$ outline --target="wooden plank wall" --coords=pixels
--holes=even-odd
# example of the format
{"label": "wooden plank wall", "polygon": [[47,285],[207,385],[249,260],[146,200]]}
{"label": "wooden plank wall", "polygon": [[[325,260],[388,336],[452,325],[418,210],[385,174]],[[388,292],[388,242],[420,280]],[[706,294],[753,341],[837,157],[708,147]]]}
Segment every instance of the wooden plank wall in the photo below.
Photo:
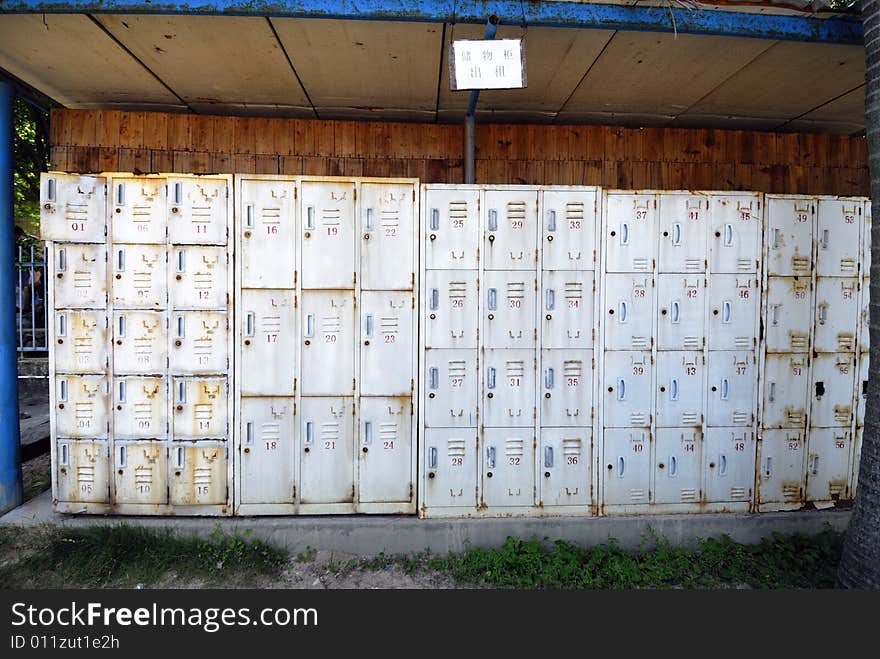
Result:
{"label": "wooden plank wall", "polygon": [[[52,168],[78,172],[125,171],[201,173],[239,173],[417,177],[426,183],[462,183],[462,125],[306,120],[90,110],[53,110],[51,117]],[[774,193],[869,195],[869,184],[865,138],[832,135],[661,128],[632,129],[609,126],[565,126],[478,124],[476,174],[478,183],[594,185],[626,189],[738,189]]]}

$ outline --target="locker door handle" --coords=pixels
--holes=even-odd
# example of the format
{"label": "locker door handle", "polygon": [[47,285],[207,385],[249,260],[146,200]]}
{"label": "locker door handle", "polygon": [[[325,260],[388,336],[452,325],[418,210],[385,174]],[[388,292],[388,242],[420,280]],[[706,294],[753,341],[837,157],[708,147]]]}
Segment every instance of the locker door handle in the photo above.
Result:
{"label": "locker door handle", "polygon": [[545,468],[553,468],[553,447],[547,446],[544,452],[544,464]]}
{"label": "locker door handle", "polygon": [[727,300],[723,302],[722,309],[722,323],[729,324],[731,321],[732,305],[730,301]]}
{"label": "locker door handle", "polygon": [[53,178],[48,178],[47,181],[47,191],[46,195],[47,197],[47,201],[52,202],[56,201],[56,180]]}
{"label": "locker door handle", "polygon": [[118,271],[123,272],[125,269],[125,249],[119,249],[117,256],[117,267]]}
{"label": "locker door handle", "polygon": [[61,273],[66,270],[66,249],[60,248],[58,251],[58,269]]}
{"label": "locker door handle", "polygon": [[313,444],[314,438],[314,425],[313,421],[307,421],[305,424],[305,439],[304,443],[308,445]]}
{"label": "locker door handle", "polygon": [[733,224],[727,223],[724,228],[724,233],[723,246],[732,246],[733,242]]}
{"label": "locker door handle", "polygon": [[672,227],[672,244],[677,246],[681,244],[681,223],[674,223]]}
{"label": "locker door handle", "polygon": [[547,230],[551,232],[556,232],[556,214],[555,210],[549,210],[548,215]]}
{"label": "locker door handle", "polygon": [[315,210],[314,206],[307,206],[307,213],[306,230],[313,230],[315,227]]}
{"label": "locker door handle", "polygon": [[118,402],[123,403],[126,401],[126,383],[124,379],[119,382],[118,393]]}
{"label": "locker door handle", "polygon": [[775,402],[776,383],[774,382],[770,382],[769,387],[769,389],[768,402]]}
{"label": "locker door handle", "polygon": [[306,314],[306,326],[305,337],[310,338],[314,337],[314,331],[315,319],[314,314]]}
{"label": "locker door handle", "polygon": [[437,310],[439,307],[439,289],[435,288],[431,288],[430,299],[429,305],[431,310]]}
{"label": "locker door handle", "polygon": [[245,335],[249,337],[254,336],[255,332],[255,316],[254,312],[247,312],[246,316],[246,320]]}
{"label": "locker door handle", "polygon": [[181,469],[184,467],[184,447],[178,447],[175,452],[175,464],[176,468]]}
{"label": "locker door handle", "polygon": [[178,250],[177,255],[177,272],[181,273],[185,272],[185,252],[182,250]]}
{"label": "locker door handle", "polygon": [[246,434],[245,443],[251,445],[254,441],[254,425],[252,421],[248,421],[246,424],[246,431],[245,436]]}
{"label": "locker door handle", "polygon": [[487,389],[494,389],[496,385],[496,369],[493,367],[487,367]]}
{"label": "locker door handle", "polygon": [[729,396],[729,381],[727,378],[723,378],[721,384],[721,400],[728,400]]}
{"label": "locker door handle", "polygon": [[725,454],[721,454],[719,462],[719,475],[724,477],[727,473],[727,459]]}
{"label": "locker door handle", "polygon": [[620,245],[629,245],[629,236],[628,223],[621,223],[621,234]]}
{"label": "locker door handle", "polygon": [[368,338],[373,336],[373,314],[365,314],[365,334]]}
{"label": "locker door handle", "polygon": [[497,288],[489,288],[487,294],[487,305],[488,309],[492,311],[497,310]]}
{"label": "locker door handle", "polygon": [[625,458],[621,455],[618,459],[618,476],[619,478],[624,476],[626,464],[625,466]]}
{"label": "locker door handle", "polygon": [[625,323],[627,315],[627,303],[624,301],[620,301],[619,306],[618,323]]}
{"label": "locker door handle", "polygon": [[679,397],[678,390],[678,382],[675,378],[670,381],[670,400],[677,401]]}
{"label": "locker door handle", "polygon": [[774,230],[773,249],[778,249],[779,247],[779,241],[780,231],[777,227]]}
{"label": "locker door handle", "polygon": [[180,314],[177,318],[177,324],[176,322],[177,330],[177,334],[178,338],[184,338],[185,334],[185,318]]}
{"label": "locker door handle", "polygon": [[496,454],[495,447],[489,446],[486,453],[487,461],[487,468],[495,468],[496,464],[496,457],[495,459]]}
{"label": "locker door handle", "polygon": [[67,466],[69,463],[69,448],[66,443],[61,445],[60,465]]}
{"label": "locker door handle", "polygon": [[118,332],[118,337],[125,337],[125,316],[119,315]]}
{"label": "locker door handle", "polygon": [[822,249],[828,249],[829,241],[830,237],[830,233],[828,229],[824,229],[821,242]]}
{"label": "locker door handle", "polygon": [[545,388],[550,389],[554,388],[554,368],[547,368],[545,371]]}
{"label": "locker door handle", "polygon": [[779,309],[780,305],[772,305],[772,319],[771,321],[773,326],[777,326],[778,324]]}
{"label": "locker door handle", "polygon": [[254,205],[249,203],[246,207],[246,220],[245,224],[246,228],[254,228]]}
{"label": "locker door handle", "polygon": [[173,203],[178,204],[182,204],[182,183],[176,182],[173,188]]}
{"label": "locker door handle", "polygon": [[820,325],[825,325],[827,318],[827,314],[828,304],[820,304],[818,309],[819,313],[818,316],[819,316],[818,320]]}
{"label": "locker door handle", "polygon": [[672,477],[676,476],[677,472],[677,458],[674,456],[670,456],[669,459],[670,468],[669,472],[669,476]]}
{"label": "locker door handle", "polygon": [[126,447],[120,444],[118,452],[118,467],[123,468],[126,466]]}
{"label": "locker door handle", "polygon": [[772,474],[772,457],[768,456],[765,461],[765,476],[769,478]]}
{"label": "locker door handle", "polygon": [[676,324],[680,322],[680,301],[673,301],[671,305],[671,323]]}
{"label": "locker door handle", "polygon": [[618,383],[617,400],[621,401],[626,399],[625,392],[625,380],[621,378],[618,379]]}
{"label": "locker door handle", "polygon": [[431,367],[429,370],[429,389],[437,389],[439,385],[439,370],[435,367]]}
{"label": "locker door handle", "polygon": [[186,383],[182,381],[178,383],[177,392],[177,403],[186,403]]}
{"label": "locker door handle", "polygon": [[67,383],[66,379],[61,379],[59,385],[59,400],[63,402],[67,402],[68,392]]}
{"label": "locker door handle", "polygon": [[497,224],[498,226],[497,217],[497,209],[488,209],[488,231],[497,231]]}
{"label": "locker door handle", "polygon": [[124,184],[118,182],[116,189],[116,201],[117,205],[124,205],[125,201],[125,189]]}
{"label": "locker door handle", "polygon": [[373,208],[365,208],[365,216],[364,220],[365,230],[372,230],[373,226]]}
{"label": "locker door handle", "polygon": [[368,421],[364,421],[364,437],[363,442],[366,446],[372,443],[372,422]]}
{"label": "locker door handle", "polygon": [[438,465],[438,453],[436,447],[429,447],[428,452],[428,467],[431,469],[436,469]]}
{"label": "locker door handle", "polygon": [[818,474],[819,456],[817,455],[813,457],[813,462],[811,470],[812,475],[814,475],[814,476]]}
{"label": "locker door handle", "polygon": [[435,231],[439,229],[439,209],[432,207],[430,215],[430,230]]}
{"label": "locker door handle", "polygon": [[555,293],[554,289],[547,289],[545,296],[545,306],[548,311],[555,309]]}
{"label": "locker door handle", "polygon": [[66,336],[66,316],[63,312],[58,315],[58,336],[62,337]]}

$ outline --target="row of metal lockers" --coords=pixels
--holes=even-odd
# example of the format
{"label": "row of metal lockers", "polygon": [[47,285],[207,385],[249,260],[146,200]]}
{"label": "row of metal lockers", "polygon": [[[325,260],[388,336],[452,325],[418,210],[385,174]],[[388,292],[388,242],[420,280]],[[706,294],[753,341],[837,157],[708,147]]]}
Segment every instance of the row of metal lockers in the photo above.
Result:
{"label": "row of metal lockers", "polygon": [[67,512],[188,514],[415,513],[432,516],[578,515],[790,509],[852,498],[864,412],[863,381],[867,379],[867,290],[870,204],[863,198],[788,197],[736,192],[630,192],[571,187],[425,185],[413,180],[260,176],[80,175],[50,173],[43,177],[43,230],[50,266],[53,487],[56,509]]}

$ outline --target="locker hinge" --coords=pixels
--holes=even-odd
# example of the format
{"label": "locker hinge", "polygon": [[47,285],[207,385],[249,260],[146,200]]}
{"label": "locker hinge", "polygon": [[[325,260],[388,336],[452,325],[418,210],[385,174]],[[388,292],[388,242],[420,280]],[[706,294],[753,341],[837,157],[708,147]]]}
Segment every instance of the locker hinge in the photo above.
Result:
{"label": "locker hinge", "polygon": [[296,287],[296,285],[298,281],[298,271],[295,270],[294,273],[294,284]]}
{"label": "locker hinge", "polygon": [[357,201],[357,188],[355,188],[354,191],[354,201]]}
{"label": "locker hinge", "polygon": [[[414,288],[415,286],[415,274],[413,271],[411,274],[411,284]],[[414,306],[413,307],[414,309]]]}
{"label": "locker hinge", "polygon": [[295,503],[296,500],[297,494],[297,489],[295,483],[292,487],[292,499]]}
{"label": "locker hinge", "polygon": [[[105,197],[107,196],[108,192],[108,187],[106,183],[105,183],[103,187],[103,193]],[[105,229],[106,231],[106,226]]]}
{"label": "locker hinge", "polygon": [[356,485],[352,484],[351,489],[351,494],[352,500],[354,500],[355,494],[355,486]]}
{"label": "locker hinge", "polygon": [[229,488],[227,484],[226,491],[226,497],[225,497],[228,502],[229,499]]}
{"label": "locker hinge", "polygon": [[409,485],[409,501],[412,502],[413,500],[414,494],[414,490],[412,482],[410,482]]}
{"label": "locker hinge", "polygon": [[413,416],[414,414],[414,405],[412,401],[410,403],[410,415]]}
{"label": "locker hinge", "polygon": [[353,392],[356,388],[356,380],[354,377],[352,380],[352,390]]}
{"label": "locker hinge", "polygon": [[416,192],[414,188],[412,192],[413,202],[417,201],[416,200]]}
{"label": "locker hinge", "polygon": [[294,307],[295,309],[298,308],[298,300],[297,296],[294,296]]}
{"label": "locker hinge", "polygon": [[295,185],[294,187],[294,199],[296,200],[298,197],[298,189]]}
{"label": "locker hinge", "polygon": [[415,307],[415,299],[413,295],[411,298],[411,308],[414,309]]}
{"label": "locker hinge", "polygon": [[296,402],[294,402],[293,407],[293,414],[294,418],[297,414],[297,411]]}
{"label": "locker hinge", "polygon": [[355,272],[353,272],[353,283],[356,287],[357,283],[357,273]]}
{"label": "locker hinge", "polygon": [[225,189],[225,195],[228,200],[229,197],[229,186],[226,186]]}

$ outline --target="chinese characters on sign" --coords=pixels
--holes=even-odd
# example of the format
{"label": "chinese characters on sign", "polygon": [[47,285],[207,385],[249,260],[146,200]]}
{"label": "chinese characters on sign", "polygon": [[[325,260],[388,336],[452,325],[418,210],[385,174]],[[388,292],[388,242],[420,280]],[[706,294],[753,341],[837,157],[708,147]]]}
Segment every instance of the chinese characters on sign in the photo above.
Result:
{"label": "chinese characters on sign", "polygon": [[524,88],[528,85],[526,79],[524,45],[521,39],[504,39],[502,40],[463,40],[453,41],[450,53],[450,83],[452,91],[483,89],[511,89]]}

